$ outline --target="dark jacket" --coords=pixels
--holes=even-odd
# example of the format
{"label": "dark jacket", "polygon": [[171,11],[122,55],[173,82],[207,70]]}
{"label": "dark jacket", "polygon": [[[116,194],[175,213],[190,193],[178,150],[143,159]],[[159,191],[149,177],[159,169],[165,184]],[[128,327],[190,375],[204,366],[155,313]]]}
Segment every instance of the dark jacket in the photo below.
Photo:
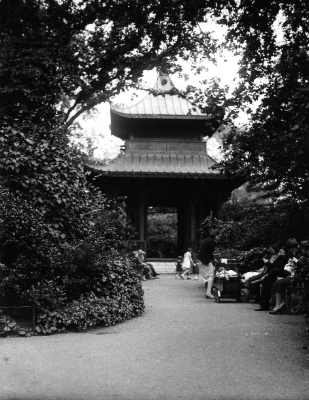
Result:
{"label": "dark jacket", "polygon": [[281,270],[283,270],[289,259],[290,258],[286,255],[279,255],[275,260],[273,263],[268,262],[265,264],[267,267],[267,271],[269,271],[275,268],[277,268]]}
{"label": "dark jacket", "polygon": [[202,242],[201,247],[198,256],[198,258],[202,263],[207,265],[208,264],[215,259],[213,254],[215,249],[215,242],[213,237],[211,236],[209,236]]}

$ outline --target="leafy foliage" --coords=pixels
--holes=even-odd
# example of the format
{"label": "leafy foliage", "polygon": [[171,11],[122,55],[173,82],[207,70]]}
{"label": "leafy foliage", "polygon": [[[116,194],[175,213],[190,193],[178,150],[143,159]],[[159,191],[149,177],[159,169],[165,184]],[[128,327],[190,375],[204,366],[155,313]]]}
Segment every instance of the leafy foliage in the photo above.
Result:
{"label": "leafy foliage", "polygon": [[[130,238],[132,232],[123,215],[117,215],[108,201],[87,184],[79,154],[69,144],[69,126],[80,114],[105,101],[124,88],[136,83],[143,70],[164,63],[176,69],[176,56],[180,54],[183,58],[212,57],[217,45],[198,25],[204,20],[205,11],[212,8],[216,2],[191,1],[151,2],[144,0],[124,2],[90,0],[84,1],[0,0],[0,38],[2,46],[0,57],[0,172],[7,190],[1,190],[0,199],[3,210],[2,221],[6,227],[3,237],[4,277],[1,282],[2,295],[8,300],[35,302],[38,308],[46,313],[40,317],[41,331],[49,333],[72,325],[82,329],[100,321],[114,321],[140,314],[143,308],[142,291],[131,258]],[[95,312],[97,305],[101,310],[89,317],[91,309]],[[203,52],[194,51],[203,44]]]}
{"label": "leafy foliage", "polygon": [[149,214],[147,219],[148,229],[148,257],[176,257],[177,239],[177,217],[175,213],[156,213],[152,214]]}
{"label": "leafy foliage", "polygon": [[221,125],[225,112],[225,106],[228,99],[228,90],[229,90],[227,86],[223,87],[222,86],[218,78],[211,78],[213,79],[201,81],[199,89],[192,86],[188,86],[185,93],[185,96],[204,113],[212,116],[213,120],[212,122],[206,122],[206,124],[211,124],[211,128],[217,129]]}
{"label": "leafy foliage", "polygon": [[[6,227],[3,237],[3,256],[4,264],[0,265],[2,278],[0,283],[1,293],[1,303],[16,304],[36,304],[37,309],[44,312],[39,318],[38,332],[49,333],[62,330],[67,327],[85,328],[101,322],[114,323],[140,314],[144,309],[143,295],[139,278],[136,272],[134,260],[131,256],[131,240],[132,230],[125,219],[125,215],[109,210],[107,206],[103,208],[102,203],[92,200],[89,207],[93,220],[90,228],[84,230],[84,236],[73,240],[59,240],[51,226],[45,223],[45,215],[20,196],[16,197],[6,189],[1,188],[0,202],[2,211],[1,225]],[[103,317],[94,317],[82,322],[81,310],[87,302],[89,310],[94,298],[106,311]],[[59,312],[61,311],[61,321],[50,318],[50,313]],[[99,210],[93,207],[101,206]]]}
{"label": "leafy foliage", "polygon": [[62,240],[66,234],[70,236],[80,234],[82,215],[86,208],[89,198],[86,180],[83,171],[83,166],[80,158],[74,150],[68,146],[65,135],[59,127],[51,128],[44,130],[37,125],[32,131],[28,125],[21,128],[8,126],[0,129],[1,136],[0,141],[1,145],[0,150],[1,159],[0,166],[3,176],[3,183],[15,193],[21,195],[45,216],[45,220],[54,231],[55,236],[62,235]]}
{"label": "leafy foliage", "polygon": [[[84,328],[100,321],[111,322],[139,314],[143,308],[141,288],[130,258],[130,228],[122,217],[118,218],[104,197],[91,191],[86,181],[78,153],[69,144],[69,125],[81,114],[137,82],[143,70],[166,64],[174,72],[178,70],[177,57],[194,62],[213,58],[218,45],[200,23],[206,22],[206,15],[213,15],[228,28],[227,42],[223,45],[242,53],[240,85],[230,100],[226,99],[227,89],[222,89],[216,81],[211,82],[207,92],[188,93],[204,110],[222,118],[222,106],[230,106],[233,112],[226,118],[235,117],[235,108],[243,109],[253,116],[251,124],[244,130],[231,129],[224,143],[226,159],[220,166],[230,176],[240,176],[278,196],[292,197],[299,201],[307,201],[309,196],[308,163],[308,33],[309,9],[306,1],[235,2],[228,0],[150,2],[146,0],[124,2],[88,0],[84,1],[0,0],[0,14],[0,173],[9,192],[1,190],[2,220],[6,227],[4,235],[4,255],[6,276],[1,283],[2,292],[8,297],[34,301],[44,312],[40,318],[41,331],[49,333],[70,326]],[[243,220],[226,221],[220,239],[221,243],[234,249],[244,249],[292,234],[294,228],[301,237],[303,226],[299,215],[307,217],[305,211],[298,214],[298,206],[273,205],[244,209]],[[282,29],[283,43],[277,40],[274,27],[278,15],[283,17]],[[251,104],[262,98],[259,106],[255,112]],[[208,221],[203,228],[207,228],[212,221]]]}
{"label": "leafy foliage", "polygon": [[[178,55],[187,60],[206,57],[212,59],[216,48],[216,41],[211,38],[210,33],[200,28],[199,23],[204,21],[206,12],[213,13],[217,8],[217,2],[198,0],[194,2],[174,0],[167,2],[152,2],[141,0],[124,2],[88,0],[81,2],[66,0],[61,2],[38,0],[2,0],[0,4],[0,38],[3,44],[1,55],[2,70],[1,74],[0,101],[5,107],[5,112],[14,118],[30,114],[34,122],[44,119],[48,109],[48,119],[60,117],[69,125],[81,114],[98,104],[107,101],[126,86],[131,86],[137,82],[143,71],[165,63],[175,67]],[[60,102],[63,107],[59,111]]]}
{"label": "leafy foliage", "polygon": [[[307,209],[296,204],[282,204],[278,205],[270,204],[259,204],[251,201],[246,204],[241,203],[232,205],[228,203],[225,204],[223,209],[223,220],[217,220],[210,217],[206,218],[202,224],[201,231],[207,233],[212,228],[219,228],[220,232],[217,241],[221,254],[230,257],[243,251],[249,251],[255,248],[264,248],[275,242],[284,246],[288,238],[294,237],[300,240],[306,240],[308,233],[307,229],[309,217]],[[228,219],[224,217],[228,215]]]}
{"label": "leafy foliage", "polygon": [[[245,129],[231,129],[224,142],[225,158],[221,165],[226,173],[232,176],[241,176],[248,180],[253,186],[267,190],[271,197],[287,197],[301,201],[307,201],[309,197],[308,160],[309,143],[308,134],[308,61],[308,34],[309,9],[308,2],[301,0],[297,1],[270,1],[266,3],[242,1],[224,20],[228,27],[227,37],[231,47],[239,50],[242,55],[240,66],[240,83],[230,103],[233,114],[236,108],[252,115],[252,119]],[[260,101],[256,110],[256,100]]]}
{"label": "leafy foliage", "polygon": [[[0,94],[1,114],[21,122],[30,117],[30,123],[64,122],[70,125],[79,115],[128,87],[136,84],[143,70],[166,64],[173,72],[180,70],[178,60],[182,59],[191,62],[195,71],[199,71],[198,63],[206,58],[213,60],[219,43],[212,39],[205,22],[209,18],[214,17],[218,23],[227,27],[227,38],[221,41],[221,47],[229,49],[242,56],[240,64],[240,83],[232,98],[227,98],[227,88],[220,88],[218,81],[209,82],[209,89],[188,93],[189,98],[196,101],[204,110],[222,118],[222,107],[229,107],[231,112],[225,119],[230,123],[240,109],[253,116],[252,121],[245,130],[232,129],[226,138],[224,146],[226,159],[221,166],[226,174],[243,177],[255,185],[261,185],[269,190],[272,196],[284,195],[306,201],[309,195],[308,172],[308,118],[307,114],[308,94],[308,31],[309,9],[306,1],[280,1],[272,0],[266,3],[242,1],[187,1],[151,2],[144,0],[125,2],[87,0],[82,2],[30,0],[2,0],[0,4],[0,38],[3,46],[0,55]],[[255,101],[262,99],[258,109],[254,111]]]}

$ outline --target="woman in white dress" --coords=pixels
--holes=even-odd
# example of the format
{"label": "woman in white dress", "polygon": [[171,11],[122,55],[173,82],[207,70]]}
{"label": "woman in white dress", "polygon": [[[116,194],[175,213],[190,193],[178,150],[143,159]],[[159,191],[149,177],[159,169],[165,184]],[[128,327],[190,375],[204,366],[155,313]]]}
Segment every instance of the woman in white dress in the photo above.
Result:
{"label": "woman in white dress", "polygon": [[194,263],[192,257],[192,248],[188,248],[187,252],[184,254],[184,258],[183,262],[182,267],[184,271],[181,275],[181,278],[184,279],[184,276],[187,275],[187,279],[191,279],[189,276],[190,268],[194,266]]}

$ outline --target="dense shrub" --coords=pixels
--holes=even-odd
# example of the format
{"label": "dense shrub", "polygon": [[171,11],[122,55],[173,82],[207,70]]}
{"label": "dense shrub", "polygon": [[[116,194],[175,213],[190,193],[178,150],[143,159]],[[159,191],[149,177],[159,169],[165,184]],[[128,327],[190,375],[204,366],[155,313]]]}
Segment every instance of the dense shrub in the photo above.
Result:
{"label": "dense shrub", "polygon": [[261,257],[266,255],[269,244],[276,242],[284,246],[288,238],[294,237],[299,241],[308,239],[308,233],[309,219],[307,209],[303,206],[298,204],[284,203],[275,205],[268,203],[259,203],[254,200],[250,201],[231,203],[226,203],[223,208],[223,216],[222,220],[217,220],[216,218],[208,217],[202,222],[201,230],[205,235],[213,228],[219,228],[220,233],[216,240],[218,246],[218,250],[221,258],[236,258],[240,263],[241,273],[251,270],[257,269],[261,267]]}
{"label": "dense shrub", "polygon": [[[31,125],[27,120],[23,124],[10,122],[0,126],[0,173],[3,183],[13,193],[28,201],[37,210],[43,214],[45,223],[49,225],[52,234],[62,240],[66,238],[71,239],[77,236],[83,237],[87,228],[87,220],[84,216],[92,202],[84,172],[81,158],[77,151],[68,144],[68,130],[58,125],[50,126]],[[100,201],[103,202],[103,196]]]}
{"label": "dense shrub", "polygon": [[231,212],[231,205],[227,204],[225,207],[229,210],[224,209],[223,219],[219,220],[210,217],[206,218],[201,227],[202,232],[207,233],[212,228],[217,226],[220,230],[220,234],[217,239],[218,246],[222,252],[229,253],[244,251],[248,251],[253,248],[264,247],[275,242],[285,245],[287,238],[294,237],[298,240],[304,240],[308,238],[308,232],[309,216],[306,209],[294,204],[283,204],[275,205],[250,203],[245,206],[241,204],[233,206],[233,212]]}
{"label": "dense shrub", "polygon": [[223,225],[224,234],[220,239],[223,245],[227,245],[231,239],[230,232],[235,235],[234,239],[237,242],[235,247],[246,250],[258,246],[264,246],[275,241],[284,244],[289,237],[295,237],[300,240],[306,239],[308,235],[309,211],[305,205],[294,203],[287,203],[283,202],[275,204],[269,203],[259,203],[255,201],[245,203],[241,202],[236,204],[226,203],[223,208]]}
{"label": "dense shrub", "polygon": [[100,323],[111,324],[140,315],[144,308],[142,288],[134,266],[130,239],[133,229],[126,223],[125,215],[110,209],[107,202],[103,203],[96,193],[89,208],[91,218],[83,238],[77,238],[73,241],[59,240],[51,226],[45,222],[44,214],[19,196],[15,196],[6,189],[0,188],[0,205],[2,209],[1,224],[6,227],[3,236],[3,262],[0,266],[2,276],[0,287],[2,301],[12,304],[34,302],[39,312],[37,328],[39,332],[48,333],[70,327],[81,329]]}
{"label": "dense shrub", "polygon": [[[68,298],[56,307],[45,307],[39,315],[37,321],[37,331],[44,333],[51,333],[55,331],[60,331],[66,328],[75,328],[79,330],[94,326],[98,324],[111,325],[139,315],[143,312],[144,308],[142,289],[138,278],[130,260],[115,254],[106,256],[106,263],[102,260],[100,273],[94,274],[89,278],[78,277],[73,280],[71,275],[66,276],[68,287],[64,285],[69,296],[72,283],[76,293],[81,293],[80,285],[84,286],[84,293],[80,295],[77,299]],[[36,293],[40,296],[41,292],[32,292],[31,294],[35,299]]]}

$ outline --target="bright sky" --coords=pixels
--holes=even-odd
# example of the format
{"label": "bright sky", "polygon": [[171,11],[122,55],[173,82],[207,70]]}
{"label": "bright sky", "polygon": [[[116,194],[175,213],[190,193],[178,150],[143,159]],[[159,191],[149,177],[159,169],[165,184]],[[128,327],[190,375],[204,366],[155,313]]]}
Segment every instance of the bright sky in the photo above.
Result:
{"label": "bright sky", "polygon": [[[110,108],[108,102],[97,106],[97,112],[93,117],[84,119],[80,118],[78,121],[85,133],[85,144],[87,137],[92,139],[96,147],[93,155],[97,158],[114,158],[119,152],[120,145],[124,143],[121,140],[111,135],[110,130]],[[238,58],[234,57],[231,53],[225,52],[217,59],[217,65],[214,65],[210,62],[204,65],[208,69],[198,76],[193,74],[189,64],[183,64],[183,72],[189,76],[189,80],[180,79],[177,74],[170,76],[177,89],[181,90],[185,90],[188,85],[199,87],[201,80],[210,79],[216,77],[220,78],[222,86],[228,85],[232,90],[235,86],[237,77],[238,64]],[[115,97],[111,102],[126,105],[130,105],[136,103],[148,94],[144,91],[130,90]],[[144,88],[152,88],[156,82],[157,76],[156,69],[149,71],[145,71],[140,83]],[[207,144],[208,153],[215,158],[220,157],[218,149],[220,143],[215,139],[210,139]],[[224,33],[221,28],[214,24],[214,35],[218,40],[222,40]],[[207,28],[209,30],[209,23]]]}
{"label": "bright sky", "polygon": [[[120,145],[124,143],[121,140],[111,135],[110,128],[110,107],[108,102],[97,106],[97,113],[92,117],[85,119],[79,118],[79,122],[85,132],[85,138],[90,137],[94,141],[96,148],[93,155],[97,158],[102,158],[109,157],[113,158],[118,154]],[[188,81],[179,78],[178,75],[171,75],[171,79],[176,87],[181,90],[185,90],[186,86],[190,85],[198,87],[199,83],[202,79],[209,79],[213,77],[220,77],[222,85],[227,85],[232,88],[235,86],[234,78],[237,78],[237,59],[233,57],[227,57],[224,59],[220,59],[217,66],[209,64],[208,68],[208,72],[200,76],[195,76],[191,73],[189,65],[184,67],[184,72],[190,76]],[[128,105],[136,103],[146,96],[148,92],[142,91],[135,91],[131,90],[117,96],[113,99],[113,103]],[[153,87],[157,78],[157,73],[155,69],[151,71],[145,71],[142,80],[143,87]],[[208,151],[210,155],[216,158],[219,144],[215,139],[210,139],[208,145]],[[132,101],[132,96],[134,97]]]}
{"label": "bright sky", "polygon": [[[98,106],[96,114],[90,118],[86,118],[81,117],[78,121],[82,127],[85,139],[83,144],[86,144],[86,137],[91,138],[97,148],[94,152],[95,158],[114,158],[119,152],[120,147],[124,142],[110,134],[110,108],[108,102]],[[217,58],[217,66],[209,62],[205,65],[208,70],[199,75],[193,75],[189,64],[183,65],[184,73],[190,77],[188,81],[181,79],[176,75],[170,75],[170,76],[177,89],[184,90],[189,85],[200,87],[200,81],[217,77],[221,80],[222,86],[228,85],[232,91],[237,84],[238,74],[237,76],[239,58],[226,51]],[[134,91],[132,90],[121,94],[114,98],[111,102],[126,105],[130,105],[136,103],[148,94],[144,91]],[[212,36],[222,43],[226,33],[226,27],[217,25],[214,21],[210,20],[205,23],[200,25],[200,29],[212,29]],[[146,88],[152,88],[156,82],[157,74],[155,70],[150,71],[145,71],[140,83]],[[212,138],[207,141],[207,150],[210,156],[216,159],[220,159],[219,140]],[[279,13],[278,17],[274,25],[279,42],[283,40],[282,31],[283,16]],[[240,124],[247,122],[247,114],[242,114],[238,122]],[[135,95],[132,101],[133,94]]]}

